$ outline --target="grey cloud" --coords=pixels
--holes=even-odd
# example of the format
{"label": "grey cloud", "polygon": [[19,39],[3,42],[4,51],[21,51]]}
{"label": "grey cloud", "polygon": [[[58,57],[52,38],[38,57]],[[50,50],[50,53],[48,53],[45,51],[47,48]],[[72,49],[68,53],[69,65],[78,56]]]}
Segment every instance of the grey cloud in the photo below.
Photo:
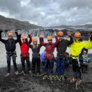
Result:
{"label": "grey cloud", "polygon": [[17,19],[24,20],[26,20],[30,22],[38,24],[38,25],[47,26],[60,25],[65,24],[69,25],[67,24],[73,24],[73,25],[89,23],[92,21],[92,16],[91,18],[92,12],[92,0],[0,0],[0,11],[6,11],[4,12],[8,13],[6,12],[7,10],[10,16],[8,17],[12,17],[12,16]]}

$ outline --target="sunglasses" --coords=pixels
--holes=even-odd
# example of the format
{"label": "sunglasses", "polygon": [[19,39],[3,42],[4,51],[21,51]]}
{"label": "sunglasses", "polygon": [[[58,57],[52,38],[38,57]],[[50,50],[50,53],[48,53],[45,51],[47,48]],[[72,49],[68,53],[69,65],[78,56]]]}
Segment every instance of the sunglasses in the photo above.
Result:
{"label": "sunglasses", "polygon": [[47,41],[51,41],[53,40],[49,40]]}

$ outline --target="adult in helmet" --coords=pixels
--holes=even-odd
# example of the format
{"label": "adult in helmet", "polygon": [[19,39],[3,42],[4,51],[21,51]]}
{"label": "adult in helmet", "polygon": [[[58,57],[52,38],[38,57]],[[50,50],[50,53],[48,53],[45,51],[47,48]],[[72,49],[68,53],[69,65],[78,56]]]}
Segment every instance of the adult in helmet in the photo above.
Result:
{"label": "adult in helmet", "polygon": [[58,38],[58,43],[56,47],[57,47],[57,55],[56,68],[56,77],[58,80],[62,80],[60,79],[64,78],[64,66],[65,66],[64,64],[65,60],[64,62],[65,57],[65,53],[67,48],[71,43],[72,45],[73,39],[71,36],[71,33],[69,32],[67,32],[67,37],[70,39],[64,39],[64,33],[61,31],[57,33],[57,35],[59,39]]}
{"label": "adult in helmet", "polygon": [[81,82],[81,78],[80,65],[79,56],[81,53],[83,48],[90,49],[92,48],[92,34],[91,36],[87,42],[82,41],[81,38],[81,33],[79,32],[75,32],[74,37],[74,41],[70,46],[70,52],[72,59],[72,67],[74,75],[73,73],[73,80],[72,78],[71,82],[76,82],[76,85],[79,85]]}
{"label": "adult in helmet", "polygon": [[[42,45],[41,44],[38,44],[37,38],[32,38],[32,42],[33,44],[29,44],[29,47],[32,49],[32,73],[33,73],[33,75],[37,74],[37,76],[40,76],[41,72],[40,72],[40,63],[41,63],[41,60],[40,60],[40,49]],[[37,68],[36,67],[37,67]],[[37,69],[37,70],[36,69]]]}
{"label": "adult in helmet", "polygon": [[41,45],[45,46],[46,56],[46,60],[45,71],[46,75],[42,78],[44,79],[48,78],[52,81],[53,70],[54,62],[54,54],[53,53],[58,42],[58,40],[55,34],[54,33],[56,40],[56,42],[54,44],[52,41],[52,36],[48,36],[47,38],[48,42],[46,44],[43,39],[44,35],[45,34],[41,35],[40,36],[40,41]]}
{"label": "adult in helmet", "polygon": [[29,37],[30,37],[30,41],[28,43],[27,36],[23,35],[22,37],[20,33],[16,33],[19,35],[18,41],[20,46],[21,53],[20,57],[21,55],[21,57],[22,70],[21,74],[25,75],[25,60],[27,65],[27,69],[29,73],[30,75],[31,73],[30,65],[29,54],[29,44],[27,44],[32,42],[31,34]]}
{"label": "adult in helmet", "polygon": [[5,40],[6,39],[2,39],[1,35],[2,31],[0,31],[0,40],[3,44],[4,43],[6,49],[7,57],[7,72],[6,76],[7,78],[10,74],[11,66],[11,58],[12,58],[15,72],[16,75],[18,75],[18,71],[16,61],[16,44],[18,41],[18,37],[17,35],[17,40],[14,39],[14,35],[13,32],[8,32],[7,35],[8,38]]}
{"label": "adult in helmet", "polygon": [[77,40],[81,38],[81,33],[79,32],[75,32],[74,37],[74,38],[78,39]]}

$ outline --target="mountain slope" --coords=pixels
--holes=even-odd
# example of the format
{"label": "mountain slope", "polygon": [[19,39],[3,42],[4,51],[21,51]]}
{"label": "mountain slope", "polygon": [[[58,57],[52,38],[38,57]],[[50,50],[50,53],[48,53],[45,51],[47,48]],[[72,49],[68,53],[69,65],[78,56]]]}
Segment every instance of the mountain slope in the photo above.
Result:
{"label": "mountain slope", "polygon": [[15,19],[9,18],[4,17],[0,15],[0,29],[6,30],[7,29],[31,29],[41,28],[43,27],[39,26],[33,24],[28,23],[30,22],[24,21],[20,21]]}

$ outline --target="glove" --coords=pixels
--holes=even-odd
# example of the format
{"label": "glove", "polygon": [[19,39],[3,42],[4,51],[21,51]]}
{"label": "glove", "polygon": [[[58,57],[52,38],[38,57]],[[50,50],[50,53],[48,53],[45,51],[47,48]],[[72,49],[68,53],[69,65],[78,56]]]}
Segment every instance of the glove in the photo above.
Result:
{"label": "glove", "polygon": [[90,40],[92,40],[92,36],[91,34]]}
{"label": "glove", "polygon": [[33,36],[31,35],[30,33],[28,36],[29,38]]}
{"label": "glove", "polygon": [[18,34],[16,31],[15,34]]}
{"label": "glove", "polygon": [[0,30],[0,34],[4,31]]}

